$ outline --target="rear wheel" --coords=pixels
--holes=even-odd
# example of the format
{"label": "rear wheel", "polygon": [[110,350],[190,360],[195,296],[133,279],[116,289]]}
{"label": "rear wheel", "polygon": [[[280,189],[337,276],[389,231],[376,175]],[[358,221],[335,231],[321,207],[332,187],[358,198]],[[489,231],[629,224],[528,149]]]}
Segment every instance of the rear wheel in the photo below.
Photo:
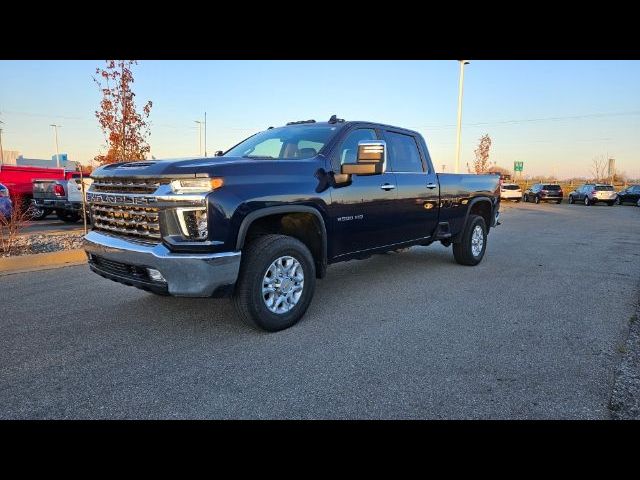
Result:
{"label": "rear wheel", "polygon": [[252,326],[269,331],[277,331],[290,327],[299,321],[309,306],[315,290],[315,264],[312,256],[305,244],[295,238],[283,235],[264,235],[257,238],[247,245],[244,250],[238,279],[233,298],[234,304],[242,320]]}
{"label": "rear wheel", "polygon": [[37,221],[42,220],[51,214],[51,210],[39,207],[32,205],[30,208],[32,213],[31,217],[32,219]]}
{"label": "rear wheel", "polygon": [[462,265],[474,266],[481,262],[486,250],[487,238],[486,224],[482,216],[476,215],[470,215],[462,235],[459,243],[453,243],[453,252],[456,262]]}
{"label": "rear wheel", "polygon": [[584,202],[585,206],[591,206],[591,203],[588,197],[585,197]]}
{"label": "rear wheel", "polygon": [[620,197],[616,197],[615,204],[617,205],[621,205],[622,203],[621,199]]}
{"label": "rear wheel", "polygon": [[570,204],[574,204],[574,200],[573,196],[570,195],[568,198],[568,203]]}
{"label": "rear wheel", "polygon": [[540,202],[540,198],[536,195],[534,198],[534,202],[535,204],[539,204]]}
{"label": "rear wheel", "polygon": [[607,202],[608,206],[612,206],[616,203],[613,201],[609,201],[611,202]]}

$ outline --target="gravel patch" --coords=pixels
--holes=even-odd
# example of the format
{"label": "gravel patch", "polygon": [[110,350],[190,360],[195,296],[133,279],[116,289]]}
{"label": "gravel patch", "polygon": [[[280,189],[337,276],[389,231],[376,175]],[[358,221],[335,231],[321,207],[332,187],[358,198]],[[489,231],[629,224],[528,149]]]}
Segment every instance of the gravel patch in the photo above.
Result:
{"label": "gravel patch", "polygon": [[60,234],[39,234],[19,236],[14,243],[11,254],[4,252],[0,252],[0,257],[12,257],[24,255],[52,252],[82,248],[82,243],[83,233],[62,233]]}
{"label": "gravel patch", "polygon": [[609,407],[612,414],[612,418],[622,420],[640,420],[640,302],[639,304],[636,313],[630,320],[630,328],[629,335],[624,345],[620,346],[619,350],[623,355],[622,360],[616,372],[616,377]]}

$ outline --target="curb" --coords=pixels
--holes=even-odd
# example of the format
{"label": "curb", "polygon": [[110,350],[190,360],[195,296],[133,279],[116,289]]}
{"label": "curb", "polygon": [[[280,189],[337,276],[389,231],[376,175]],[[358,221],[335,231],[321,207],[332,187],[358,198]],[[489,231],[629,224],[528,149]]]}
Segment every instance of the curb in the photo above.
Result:
{"label": "curb", "polygon": [[84,249],[74,249],[62,251],[37,254],[25,255],[14,257],[0,258],[0,276],[18,273],[22,273],[85,264],[87,259]]}

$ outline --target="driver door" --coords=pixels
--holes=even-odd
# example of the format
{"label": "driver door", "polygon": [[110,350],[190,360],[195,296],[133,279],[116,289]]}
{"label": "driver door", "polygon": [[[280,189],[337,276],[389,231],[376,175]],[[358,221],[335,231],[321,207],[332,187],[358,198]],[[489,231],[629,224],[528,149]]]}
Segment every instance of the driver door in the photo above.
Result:
{"label": "driver door", "polygon": [[[329,255],[333,258],[374,249],[392,243],[393,230],[397,223],[397,218],[394,214],[394,208],[397,197],[397,185],[396,176],[392,171],[376,175],[351,175],[351,184],[331,190],[330,218],[333,233],[333,240],[329,246]],[[349,131],[336,150],[332,162],[333,170],[339,173],[342,163],[356,163],[358,142],[362,140],[376,140],[380,137],[374,128],[357,128]]]}

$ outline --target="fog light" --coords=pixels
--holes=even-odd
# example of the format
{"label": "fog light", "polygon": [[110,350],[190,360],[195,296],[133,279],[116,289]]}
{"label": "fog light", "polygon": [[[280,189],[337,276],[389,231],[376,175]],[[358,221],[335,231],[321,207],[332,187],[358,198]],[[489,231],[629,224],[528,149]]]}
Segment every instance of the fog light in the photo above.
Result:
{"label": "fog light", "polygon": [[147,270],[150,278],[154,281],[159,282],[165,282],[166,284],[166,281],[162,274],[157,270],[156,269],[148,268]]}
{"label": "fog light", "polygon": [[178,211],[178,218],[183,235],[188,238],[194,240],[205,240],[208,235],[208,223],[207,210],[202,208],[195,209],[191,208],[180,208]]}

